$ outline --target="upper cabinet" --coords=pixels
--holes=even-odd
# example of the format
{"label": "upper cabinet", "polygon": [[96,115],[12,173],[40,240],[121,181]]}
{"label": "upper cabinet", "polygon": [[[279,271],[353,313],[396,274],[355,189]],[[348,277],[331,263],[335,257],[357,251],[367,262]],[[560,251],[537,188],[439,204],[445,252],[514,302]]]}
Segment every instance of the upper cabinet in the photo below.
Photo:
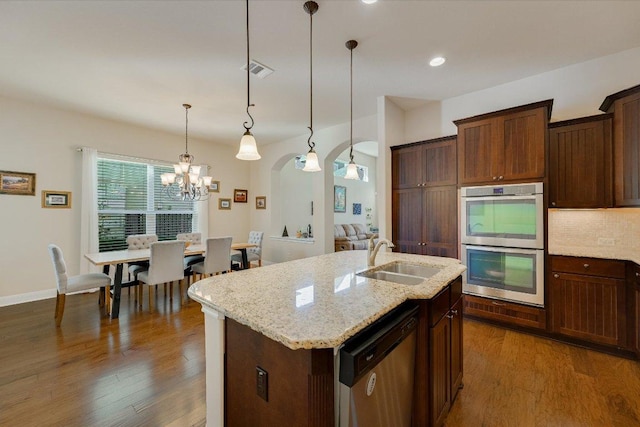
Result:
{"label": "upper cabinet", "polygon": [[612,114],[601,115],[588,117],[549,124],[549,207],[558,208],[605,208],[613,206],[612,185]]}
{"label": "upper cabinet", "polygon": [[457,185],[456,158],[456,136],[450,136],[422,142],[405,145],[392,150],[392,189],[404,189],[450,185]]}
{"label": "upper cabinet", "polygon": [[614,202],[616,207],[640,206],[640,85],[619,92],[611,95],[606,98],[600,107],[602,111],[614,114],[613,124],[614,180]]}
{"label": "upper cabinet", "polygon": [[454,121],[458,128],[458,180],[461,185],[517,181],[527,181],[545,178],[545,146],[548,121],[550,117],[553,99],[539,102]]}

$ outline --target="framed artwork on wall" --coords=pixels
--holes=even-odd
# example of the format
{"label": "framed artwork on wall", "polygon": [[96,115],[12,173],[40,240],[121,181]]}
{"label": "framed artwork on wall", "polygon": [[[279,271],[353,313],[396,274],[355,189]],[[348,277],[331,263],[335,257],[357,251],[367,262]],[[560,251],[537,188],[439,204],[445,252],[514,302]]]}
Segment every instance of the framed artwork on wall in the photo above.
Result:
{"label": "framed artwork on wall", "polygon": [[256,199],[256,209],[266,209],[266,196],[257,196]]}
{"label": "framed artwork on wall", "polygon": [[210,186],[209,187],[209,191],[212,192],[220,192],[220,181],[212,181]]}
{"label": "framed artwork on wall", "polygon": [[231,199],[227,198],[222,198],[220,199],[219,200],[219,206],[218,206],[220,210],[230,210],[231,208]]}
{"label": "framed artwork on wall", "polygon": [[29,195],[35,196],[36,177],[35,173],[4,171],[0,171],[0,194]]}
{"label": "framed artwork on wall", "polygon": [[247,190],[243,189],[234,189],[234,202],[237,203],[247,203],[248,198],[248,194]]}
{"label": "framed artwork on wall", "polygon": [[42,208],[71,208],[71,192],[47,190],[42,190]]}
{"label": "framed artwork on wall", "polygon": [[361,215],[362,211],[362,207],[361,203],[353,203],[353,215]]}
{"label": "framed artwork on wall", "polygon": [[334,185],[334,212],[341,213],[346,213],[346,187],[337,185]]}

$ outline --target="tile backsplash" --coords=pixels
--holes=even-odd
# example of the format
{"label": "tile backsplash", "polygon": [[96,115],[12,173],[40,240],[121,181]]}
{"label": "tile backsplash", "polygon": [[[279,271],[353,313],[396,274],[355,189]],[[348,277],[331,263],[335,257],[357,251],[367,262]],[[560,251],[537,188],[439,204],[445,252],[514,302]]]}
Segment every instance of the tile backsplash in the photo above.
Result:
{"label": "tile backsplash", "polygon": [[640,262],[640,209],[636,208],[577,210],[557,209],[548,209],[548,250],[550,254],[584,256],[629,260]]}

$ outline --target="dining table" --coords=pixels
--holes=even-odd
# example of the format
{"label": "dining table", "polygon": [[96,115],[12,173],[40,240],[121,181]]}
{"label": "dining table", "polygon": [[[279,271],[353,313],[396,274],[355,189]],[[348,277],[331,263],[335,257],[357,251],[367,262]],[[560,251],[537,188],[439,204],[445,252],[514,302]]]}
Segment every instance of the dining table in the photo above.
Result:
{"label": "dining table", "polygon": [[[107,290],[104,300],[111,318],[115,319],[119,317],[119,313],[121,294],[122,288],[139,285],[137,281],[131,281],[123,282],[123,266],[130,263],[142,261],[148,261],[150,258],[150,249],[128,249],[85,254],[85,258],[89,260],[93,265],[102,267],[105,274],[109,274],[112,267],[116,267],[113,280],[113,294],[111,298]],[[244,269],[248,268],[249,264],[247,256],[247,249],[258,246],[256,244],[248,243],[232,243],[231,249],[239,251],[241,254],[242,264],[239,269]],[[192,244],[185,248],[184,256],[201,255],[206,252],[206,244]]]}

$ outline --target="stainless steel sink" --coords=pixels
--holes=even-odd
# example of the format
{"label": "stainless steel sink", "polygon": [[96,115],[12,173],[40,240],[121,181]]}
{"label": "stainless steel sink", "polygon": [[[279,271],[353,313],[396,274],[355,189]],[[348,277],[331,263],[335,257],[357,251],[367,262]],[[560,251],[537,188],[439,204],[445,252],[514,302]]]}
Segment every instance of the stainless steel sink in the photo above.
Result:
{"label": "stainless steel sink", "polygon": [[423,278],[429,278],[440,272],[442,270],[439,268],[426,266],[406,263],[394,262],[395,263],[388,264],[379,269],[378,271],[382,271],[401,274],[413,276],[417,276]]}
{"label": "stainless steel sink", "polygon": [[408,285],[417,285],[423,283],[425,279],[429,278],[440,272],[440,268],[426,266],[399,262],[395,262],[372,270],[368,270],[358,273],[356,275],[378,280],[383,280]]}
{"label": "stainless steel sink", "polygon": [[380,280],[388,281],[398,283],[406,285],[416,285],[422,283],[425,279],[421,277],[407,275],[384,271],[377,270],[375,271],[364,271],[356,274],[357,275],[373,279]]}

